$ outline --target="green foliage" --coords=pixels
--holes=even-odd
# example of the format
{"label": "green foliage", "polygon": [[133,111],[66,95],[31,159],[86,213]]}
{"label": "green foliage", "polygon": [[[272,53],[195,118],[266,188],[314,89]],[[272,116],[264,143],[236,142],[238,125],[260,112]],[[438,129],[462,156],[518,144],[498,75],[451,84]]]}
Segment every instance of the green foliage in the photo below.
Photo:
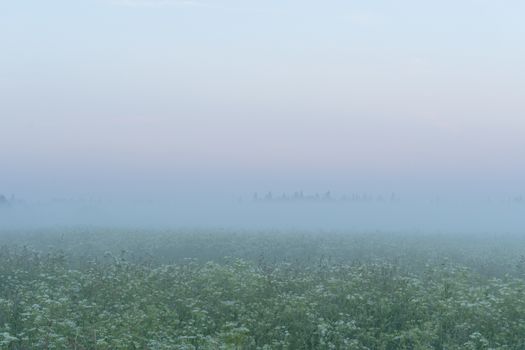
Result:
{"label": "green foliage", "polygon": [[0,252],[0,349],[357,349],[525,349],[525,281],[523,275],[522,241],[499,240],[507,245],[509,254],[502,255],[497,251],[487,238],[471,239],[471,249],[459,238],[438,236],[364,235],[333,233],[248,233],[202,232],[143,233],[94,231],[62,233],[45,232],[14,235],[4,232],[5,243]]}

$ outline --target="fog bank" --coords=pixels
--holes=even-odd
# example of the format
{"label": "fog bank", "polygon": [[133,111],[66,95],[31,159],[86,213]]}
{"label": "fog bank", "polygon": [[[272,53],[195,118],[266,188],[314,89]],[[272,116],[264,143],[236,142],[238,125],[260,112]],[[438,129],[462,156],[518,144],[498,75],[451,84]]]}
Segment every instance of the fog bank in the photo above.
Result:
{"label": "fog bank", "polygon": [[206,199],[201,198],[192,200],[136,201],[66,200],[31,202],[20,202],[0,207],[0,229],[43,228],[67,226],[89,226],[149,228],[208,228],[275,229],[336,229],[398,231],[407,230],[451,232],[472,232],[487,233],[512,232],[519,233],[524,231],[525,203],[518,198],[510,200],[466,200],[438,199],[426,200],[422,199],[404,200],[383,199],[357,200],[318,200],[304,201],[243,198],[229,199]]}

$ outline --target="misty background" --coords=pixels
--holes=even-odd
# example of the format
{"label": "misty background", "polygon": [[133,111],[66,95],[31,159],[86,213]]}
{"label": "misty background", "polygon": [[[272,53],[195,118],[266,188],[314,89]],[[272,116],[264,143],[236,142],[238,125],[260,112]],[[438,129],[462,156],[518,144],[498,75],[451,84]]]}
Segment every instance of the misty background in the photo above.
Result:
{"label": "misty background", "polygon": [[[522,1],[442,1],[433,4],[414,1],[257,1],[97,0],[72,2],[59,0],[0,2],[0,194],[16,199],[0,207],[0,228],[82,225],[119,226],[289,227],[399,230],[406,229],[462,231],[522,231],[523,225],[525,126],[525,48],[521,43],[525,30]],[[333,201],[253,201],[253,193],[291,194],[300,190],[310,194],[332,191]],[[354,193],[383,196],[384,200],[340,201],[341,196]],[[401,200],[386,200],[394,192]]]}

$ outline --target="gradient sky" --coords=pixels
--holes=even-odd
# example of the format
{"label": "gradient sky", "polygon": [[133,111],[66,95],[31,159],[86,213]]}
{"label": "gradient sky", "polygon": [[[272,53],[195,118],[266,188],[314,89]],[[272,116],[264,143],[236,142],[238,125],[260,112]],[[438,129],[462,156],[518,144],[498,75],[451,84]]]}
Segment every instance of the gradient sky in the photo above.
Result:
{"label": "gradient sky", "polygon": [[184,190],[202,189],[236,193],[271,190],[352,191],[432,191],[464,189],[493,192],[523,192],[525,171],[525,2],[516,0],[364,1],[113,0],[45,1],[0,1],[0,192],[30,198],[58,196],[119,196],[130,192],[147,197]]}

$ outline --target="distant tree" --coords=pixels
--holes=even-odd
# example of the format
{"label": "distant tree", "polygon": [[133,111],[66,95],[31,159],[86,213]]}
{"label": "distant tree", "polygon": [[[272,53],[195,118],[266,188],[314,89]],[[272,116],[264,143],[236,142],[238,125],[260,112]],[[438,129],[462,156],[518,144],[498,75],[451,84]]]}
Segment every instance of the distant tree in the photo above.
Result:
{"label": "distant tree", "polygon": [[8,204],[8,200],[7,199],[4,195],[0,194],[0,205],[4,205]]}

